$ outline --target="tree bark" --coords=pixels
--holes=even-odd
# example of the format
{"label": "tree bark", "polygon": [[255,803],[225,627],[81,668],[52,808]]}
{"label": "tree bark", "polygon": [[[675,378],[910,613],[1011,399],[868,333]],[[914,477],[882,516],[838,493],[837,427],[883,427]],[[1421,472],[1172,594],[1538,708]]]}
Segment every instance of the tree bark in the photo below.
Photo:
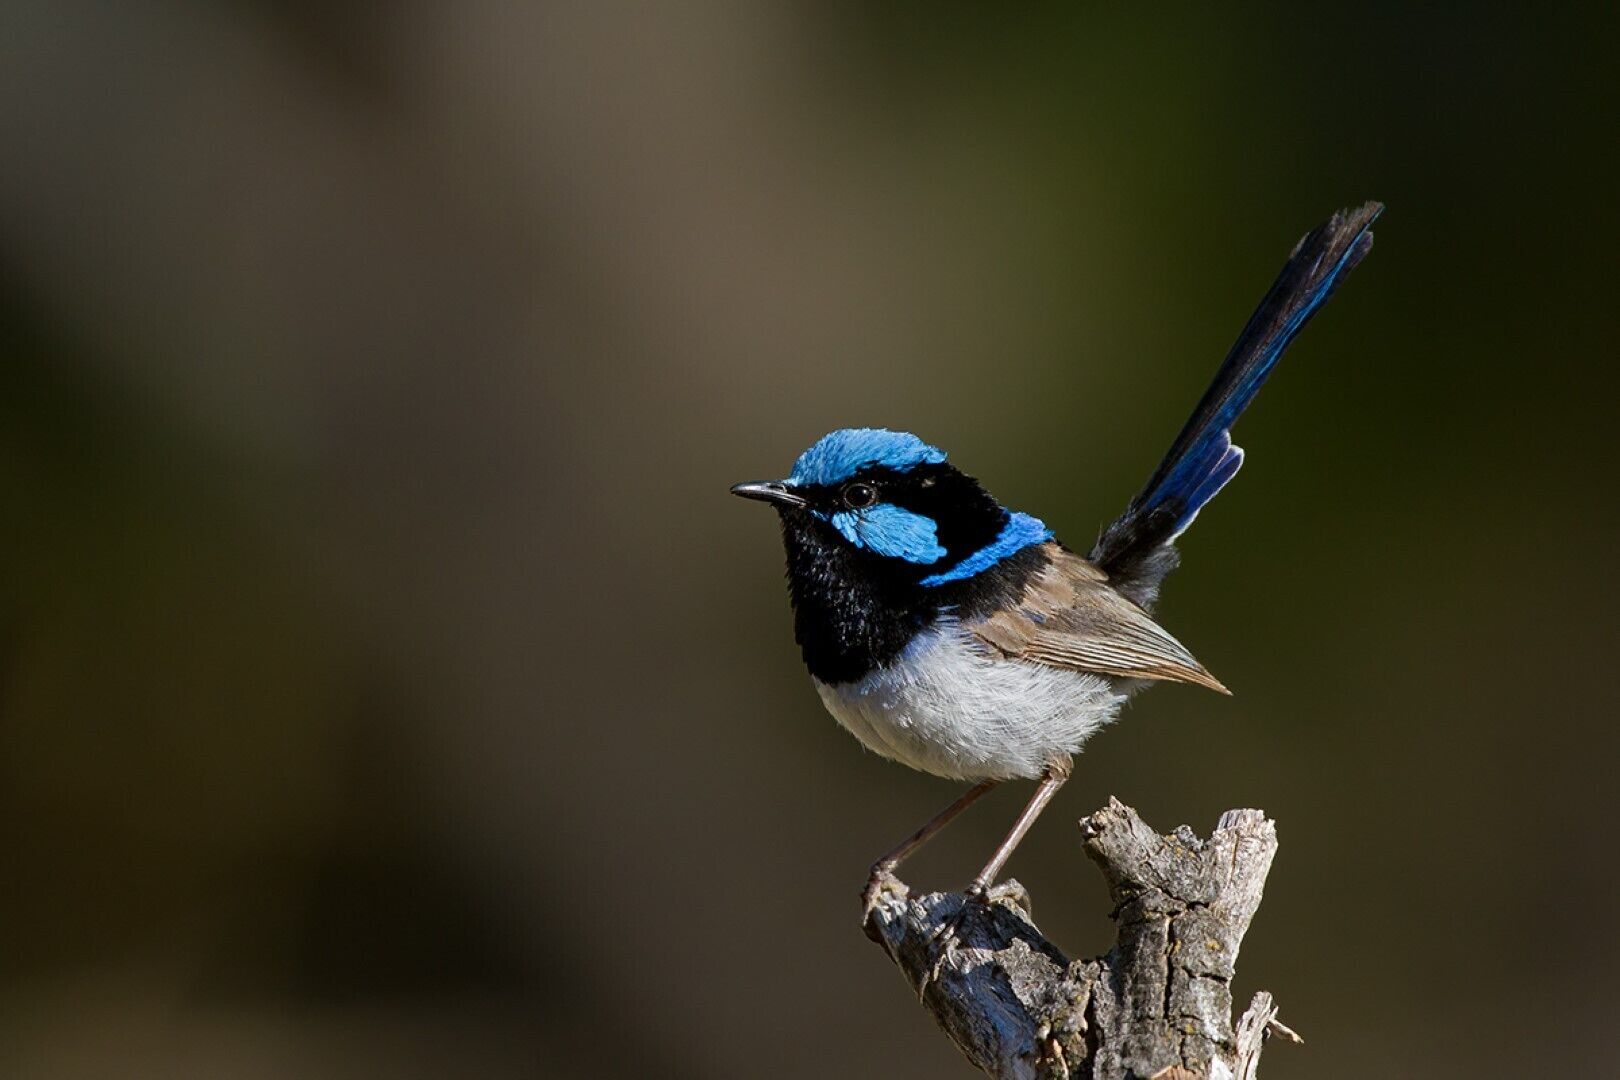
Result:
{"label": "tree bark", "polygon": [[1230,987],[1241,942],[1257,908],[1277,843],[1274,823],[1257,810],[1228,810],[1207,842],[1183,825],[1169,835],[1158,835],[1130,808],[1112,798],[1108,806],[1081,821],[1083,846],[1108,881],[1118,930],[1114,949],[1101,959],[1071,962],[1038,931],[1028,915],[1027,893],[1013,880],[995,888],[985,904],[967,903],[961,894],[930,894],[913,900],[898,878],[887,881],[866,922],[867,935],[883,947],[919,994],[921,1002],[972,1064],[994,1077],[1188,1080],[1253,1080],[1264,1040],[1273,1033],[1299,1042],[1298,1036],[1278,1022],[1270,994],[1257,993],[1234,1029]]}

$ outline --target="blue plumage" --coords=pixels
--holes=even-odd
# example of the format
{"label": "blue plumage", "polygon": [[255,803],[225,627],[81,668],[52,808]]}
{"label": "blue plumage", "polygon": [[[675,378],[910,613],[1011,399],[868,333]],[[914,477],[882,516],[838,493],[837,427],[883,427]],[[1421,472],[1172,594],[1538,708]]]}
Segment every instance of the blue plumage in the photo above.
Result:
{"label": "blue plumage", "polygon": [[904,472],[921,465],[943,463],[947,458],[945,453],[912,434],[884,429],[853,428],[834,431],[824,436],[800,455],[788,481],[797,486],[839,484],[864,468],[876,465]]}
{"label": "blue plumage", "polygon": [[899,558],[911,563],[929,564],[939,561],[947,554],[947,549],[940,544],[937,535],[938,525],[931,517],[888,504],[878,504],[865,509],[839,511],[830,516],[831,524],[851,543],[885,557]]}
{"label": "blue plumage", "polygon": [[948,570],[923,578],[919,584],[932,588],[952,582],[971,578],[1031,545],[1044,542],[1054,537],[1052,531],[1039,519],[1022,512],[1013,512],[995,541],[965,558]]}

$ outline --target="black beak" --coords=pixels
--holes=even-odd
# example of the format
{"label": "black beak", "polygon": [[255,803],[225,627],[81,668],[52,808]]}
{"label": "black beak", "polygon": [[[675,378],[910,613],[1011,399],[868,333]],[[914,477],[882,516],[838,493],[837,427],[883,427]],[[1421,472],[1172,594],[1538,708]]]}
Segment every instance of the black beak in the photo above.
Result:
{"label": "black beak", "polygon": [[799,507],[807,505],[807,500],[781,481],[741,483],[730,487],[730,493],[744,498],[769,502],[784,506]]}

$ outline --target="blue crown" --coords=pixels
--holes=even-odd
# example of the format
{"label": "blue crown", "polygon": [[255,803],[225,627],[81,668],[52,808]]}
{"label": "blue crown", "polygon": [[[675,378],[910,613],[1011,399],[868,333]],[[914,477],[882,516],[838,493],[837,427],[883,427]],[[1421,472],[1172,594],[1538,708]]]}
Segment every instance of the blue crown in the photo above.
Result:
{"label": "blue crown", "polygon": [[912,434],[884,429],[854,428],[837,430],[826,435],[799,456],[788,481],[795,485],[833,485],[848,479],[862,469],[875,464],[901,471],[907,471],[920,465],[943,463],[947,454]]}

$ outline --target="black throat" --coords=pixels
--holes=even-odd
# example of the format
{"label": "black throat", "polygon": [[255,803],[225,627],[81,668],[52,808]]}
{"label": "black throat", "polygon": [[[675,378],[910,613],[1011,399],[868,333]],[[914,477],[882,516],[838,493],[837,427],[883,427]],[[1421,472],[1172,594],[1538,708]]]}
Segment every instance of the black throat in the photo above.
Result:
{"label": "black throat", "polygon": [[791,510],[781,514],[789,583],[795,618],[795,636],[807,667],[814,678],[828,684],[851,683],[896,660],[917,634],[930,628],[944,613],[966,621],[987,615],[1001,606],[1016,603],[1028,579],[1050,561],[1043,545],[1032,545],[971,578],[930,587],[919,582],[933,570],[857,550],[843,541],[829,525],[803,511]]}

